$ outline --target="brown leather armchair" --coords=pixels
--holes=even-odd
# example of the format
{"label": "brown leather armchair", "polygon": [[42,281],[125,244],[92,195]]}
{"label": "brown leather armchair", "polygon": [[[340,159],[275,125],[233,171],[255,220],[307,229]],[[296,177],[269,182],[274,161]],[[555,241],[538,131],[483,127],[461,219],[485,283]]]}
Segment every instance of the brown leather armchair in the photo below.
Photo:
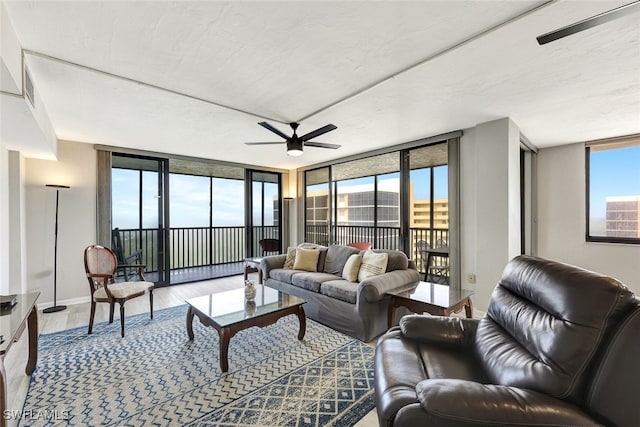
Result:
{"label": "brown leather armchair", "polygon": [[533,257],[519,256],[510,262],[494,291],[485,317],[479,320],[415,315],[403,316],[399,326],[391,329],[378,340],[375,359],[375,386],[378,417],[381,426],[588,426],[603,425],[621,427],[640,427],[640,300],[621,283],[615,279],[569,265]]}

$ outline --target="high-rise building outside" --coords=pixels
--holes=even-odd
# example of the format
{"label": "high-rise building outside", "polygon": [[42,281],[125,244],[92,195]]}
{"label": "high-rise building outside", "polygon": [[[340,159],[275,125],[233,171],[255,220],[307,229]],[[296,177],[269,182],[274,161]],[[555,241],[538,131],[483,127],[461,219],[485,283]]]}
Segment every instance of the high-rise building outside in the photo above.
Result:
{"label": "high-rise building outside", "polygon": [[[343,188],[337,197],[337,225],[373,226],[374,214],[374,192],[369,185],[357,185]],[[388,180],[388,185],[382,186],[378,189],[378,226],[399,227],[400,200],[397,180]],[[326,225],[329,213],[328,198],[328,188],[308,192],[306,199],[307,225]],[[410,228],[431,228],[431,201],[427,199],[414,199],[413,183],[410,183]],[[433,223],[435,229],[449,229],[448,204],[448,198],[433,199]]]}
{"label": "high-rise building outside", "polygon": [[606,237],[640,238],[640,195],[628,196],[606,197]]}

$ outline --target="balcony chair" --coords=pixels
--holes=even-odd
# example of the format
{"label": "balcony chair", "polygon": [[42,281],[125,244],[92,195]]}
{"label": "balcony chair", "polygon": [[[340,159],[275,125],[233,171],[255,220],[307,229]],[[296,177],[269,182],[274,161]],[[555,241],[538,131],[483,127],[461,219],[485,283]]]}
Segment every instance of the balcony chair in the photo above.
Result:
{"label": "balcony chair", "polygon": [[129,256],[125,258],[122,241],[119,228],[112,229],[112,250],[116,255],[118,263],[118,276],[122,275],[125,281],[129,281],[129,276],[131,272],[136,270],[138,265],[142,265],[142,249],[138,249]]}
{"label": "balcony chair", "polygon": [[521,255],[509,262],[491,297],[486,315],[481,320],[419,315],[409,315],[402,318],[399,326],[391,329],[378,340],[374,362],[376,405],[380,426],[546,426],[592,426],[629,427],[640,426],[638,399],[640,392],[640,299],[616,279],[562,263]]}
{"label": "balcony chair", "polygon": [[91,245],[84,250],[84,262],[86,275],[89,283],[91,294],[91,309],[88,334],[91,334],[95,315],[96,303],[101,302],[110,303],[110,310],[109,323],[113,323],[115,302],[120,305],[121,335],[124,338],[125,312],[124,305],[126,301],[149,293],[150,316],[153,320],[153,295],[154,283],[145,281],[143,273],[145,265],[136,265],[139,281],[115,282],[114,276],[118,266],[116,254],[108,248],[96,245]]}
{"label": "balcony chair", "polygon": [[364,250],[365,251],[371,249],[372,245],[371,242],[352,242],[347,245],[358,249],[362,251]]}
{"label": "balcony chair", "polygon": [[[426,241],[422,240],[418,241],[416,248],[419,253],[423,263],[425,273],[424,276],[424,281],[442,284],[449,285],[449,261],[448,263],[449,252],[447,242],[442,239],[437,239],[433,249]],[[436,265],[433,265],[433,258],[440,258],[442,261]]]}
{"label": "balcony chair", "polygon": [[274,253],[279,254],[281,249],[280,246],[280,242],[278,239],[266,238],[268,239],[263,239],[259,241],[259,244],[262,250],[262,255],[265,255],[269,253]]}

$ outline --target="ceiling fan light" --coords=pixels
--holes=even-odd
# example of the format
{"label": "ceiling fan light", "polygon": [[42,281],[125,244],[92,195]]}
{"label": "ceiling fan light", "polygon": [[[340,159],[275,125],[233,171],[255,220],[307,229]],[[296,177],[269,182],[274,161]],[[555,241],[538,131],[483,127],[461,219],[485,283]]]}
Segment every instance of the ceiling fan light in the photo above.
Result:
{"label": "ceiling fan light", "polygon": [[295,157],[301,156],[303,153],[304,152],[300,149],[296,148],[292,148],[287,150],[287,154],[290,156]]}

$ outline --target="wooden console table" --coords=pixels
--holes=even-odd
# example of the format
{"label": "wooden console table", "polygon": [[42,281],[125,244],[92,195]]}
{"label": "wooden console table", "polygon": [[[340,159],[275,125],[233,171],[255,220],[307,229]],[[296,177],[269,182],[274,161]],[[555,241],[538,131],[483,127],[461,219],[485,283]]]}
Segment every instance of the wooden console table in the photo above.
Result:
{"label": "wooden console table", "polygon": [[4,415],[7,408],[7,380],[4,362],[5,357],[12,344],[18,340],[26,327],[28,327],[29,349],[28,359],[25,371],[26,375],[31,375],[35,369],[37,361],[38,335],[38,317],[37,308],[35,303],[40,294],[39,292],[34,292],[30,293],[17,295],[17,303],[12,309],[0,310],[0,332],[4,340],[0,345],[0,427],[6,426],[6,421]]}

